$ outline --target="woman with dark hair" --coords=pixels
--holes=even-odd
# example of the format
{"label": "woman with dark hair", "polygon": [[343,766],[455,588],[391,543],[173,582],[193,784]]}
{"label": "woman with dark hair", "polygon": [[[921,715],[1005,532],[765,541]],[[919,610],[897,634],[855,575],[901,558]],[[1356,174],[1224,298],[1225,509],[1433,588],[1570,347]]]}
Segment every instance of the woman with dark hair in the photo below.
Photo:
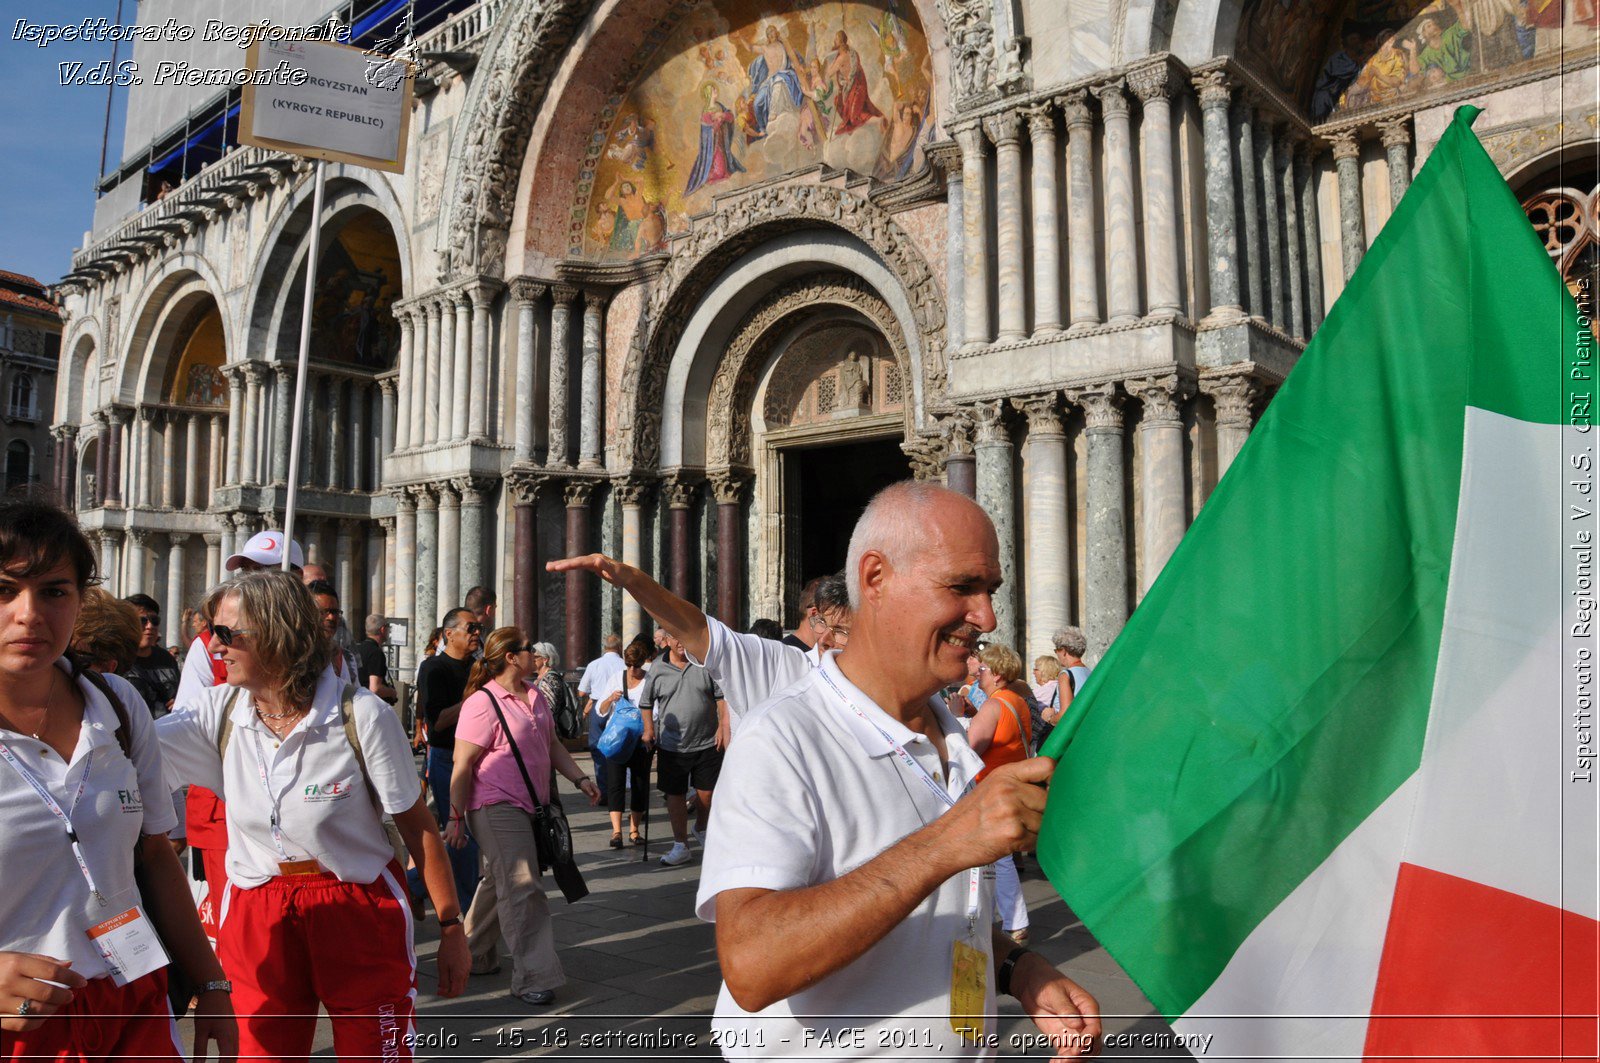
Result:
{"label": "woman with dark hair", "polygon": [[552,786],[557,769],[597,805],[601,792],[559,741],[546,697],[528,682],[535,648],[518,627],[502,627],[489,634],[480,659],[473,665],[457,725],[450,790],[451,810],[444,837],[454,848],[465,846],[467,826],[483,852],[488,873],[480,884],[466,919],[474,970],[494,970],[500,930],[504,930],[513,961],[512,995],[530,1005],[548,1005],[565,978],[555,947],[547,898],[538,883],[540,870],[533,825],[543,806],[558,799]]}
{"label": "woman with dark hair", "polygon": [[319,1004],[331,1014],[336,1055],[408,1060],[416,983],[412,917],[400,869],[381,818],[391,814],[441,918],[438,993],[449,998],[463,991],[469,962],[450,867],[434,819],[421,795],[410,747],[396,714],[374,694],[339,680],[329,666],[331,651],[310,592],[291,573],[263,569],[214,588],[203,607],[211,626],[211,650],[224,658],[231,685],[209,688],[157,724],[171,779],[196,783],[216,792],[225,800],[229,843],[218,953],[236,986],[244,1054],[281,1060],[306,1058],[311,1051]]}
{"label": "woman with dark hair", "polygon": [[165,834],[176,825],[153,723],[135,689],[116,676],[94,674],[65,656],[95,565],[93,549],[71,518],[48,502],[25,499],[0,501],[0,761],[0,862],[6,877],[0,896],[0,1011],[4,1058],[182,1060],[167,993],[167,954],[200,988],[195,1013],[196,1055],[204,1055],[211,1040],[226,1061],[236,1057],[237,1041],[228,984],[204,937],[184,876]]}
{"label": "woman with dark hair", "polygon": [[[607,798],[613,833],[610,844],[614,848],[623,848],[621,831],[622,813],[631,786],[630,841],[635,845],[642,845],[641,818],[648,810],[648,787],[654,749],[640,737],[628,759],[607,761]],[[649,643],[636,638],[624,651],[625,668],[601,697],[595,713],[607,723],[618,701],[625,697],[636,706],[646,677],[646,669],[651,657]]]}

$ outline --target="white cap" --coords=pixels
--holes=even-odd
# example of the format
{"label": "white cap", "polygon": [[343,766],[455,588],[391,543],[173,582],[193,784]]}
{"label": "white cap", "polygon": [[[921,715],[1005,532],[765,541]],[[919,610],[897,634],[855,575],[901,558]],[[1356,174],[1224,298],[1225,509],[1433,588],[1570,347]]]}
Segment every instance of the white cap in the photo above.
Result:
{"label": "white cap", "polygon": [[[246,559],[271,569],[282,566],[282,550],[283,536],[280,531],[268,530],[257,534],[250,539],[241,551],[228,557],[224,565],[227,571],[237,570]],[[290,562],[293,567],[303,567],[305,561],[300,544],[290,541]]]}

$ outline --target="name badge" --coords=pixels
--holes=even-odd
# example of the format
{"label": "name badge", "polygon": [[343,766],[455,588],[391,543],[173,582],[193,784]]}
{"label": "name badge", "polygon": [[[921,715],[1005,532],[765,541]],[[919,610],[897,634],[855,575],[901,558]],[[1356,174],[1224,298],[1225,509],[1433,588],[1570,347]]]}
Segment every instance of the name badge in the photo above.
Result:
{"label": "name badge", "polygon": [[950,1023],[953,1031],[964,1038],[963,1043],[972,1043],[983,1036],[985,1023],[986,983],[988,974],[989,958],[984,951],[963,940],[957,940],[953,943],[951,985]]}
{"label": "name badge", "polygon": [[140,906],[136,905],[87,929],[87,934],[99,951],[115,984],[121,987],[167,965],[169,959],[152,925]]}
{"label": "name badge", "polygon": [[321,864],[315,859],[292,861],[281,861],[278,864],[280,876],[297,876],[319,874],[324,870]]}

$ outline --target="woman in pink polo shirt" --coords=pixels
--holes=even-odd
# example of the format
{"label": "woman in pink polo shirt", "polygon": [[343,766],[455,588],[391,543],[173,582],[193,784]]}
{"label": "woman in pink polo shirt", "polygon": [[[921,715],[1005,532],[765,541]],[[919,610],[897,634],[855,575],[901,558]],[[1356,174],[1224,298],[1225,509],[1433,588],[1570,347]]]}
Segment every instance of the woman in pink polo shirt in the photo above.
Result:
{"label": "woman in pink polo shirt", "polygon": [[475,972],[494,970],[499,933],[503,930],[511,950],[513,965],[512,995],[531,1005],[548,1005],[566,978],[556,953],[547,899],[539,884],[540,871],[533,826],[538,807],[555,800],[553,766],[598,805],[600,790],[559,741],[551,712],[543,693],[525,681],[533,669],[532,645],[521,629],[506,626],[492,632],[471,672],[457,726],[450,789],[451,810],[444,836],[449,845],[463,847],[468,828],[486,858],[488,875],[479,885],[465,923]]}

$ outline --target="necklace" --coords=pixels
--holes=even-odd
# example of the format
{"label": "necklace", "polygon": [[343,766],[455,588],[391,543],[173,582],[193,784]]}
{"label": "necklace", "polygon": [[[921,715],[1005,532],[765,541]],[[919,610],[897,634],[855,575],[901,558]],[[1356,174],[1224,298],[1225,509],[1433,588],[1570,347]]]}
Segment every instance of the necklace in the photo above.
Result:
{"label": "necklace", "polygon": [[46,704],[41,731],[37,732],[30,732],[34,739],[42,741],[41,732],[49,727],[50,713],[54,703],[56,692],[56,684],[57,674],[53,666],[49,694]]}

